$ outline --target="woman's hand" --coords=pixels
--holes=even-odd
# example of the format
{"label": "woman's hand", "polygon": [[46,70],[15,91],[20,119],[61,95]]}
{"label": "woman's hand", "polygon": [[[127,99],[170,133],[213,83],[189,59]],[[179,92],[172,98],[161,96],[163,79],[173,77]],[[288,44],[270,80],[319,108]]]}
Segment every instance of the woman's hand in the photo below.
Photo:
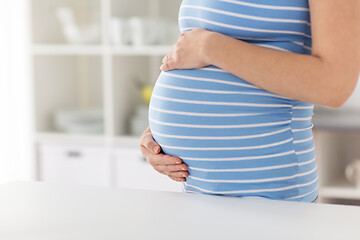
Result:
{"label": "woman's hand", "polygon": [[186,181],[185,177],[189,176],[188,167],[185,163],[184,164],[180,158],[168,155],[161,153],[161,148],[157,142],[153,139],[149,126],[141,136],[140,141],[140,148],[142,153],[146,159],[155,170],[162,174],[166,175],[175,181],[182,182]]}
{"label": "woman's hand", "polygon": [[163,71],[174,69],[182,69],[201,68],[210,64],[205,57],[203,53],[204,45],[208,36],[214,32],[199,28],[196,28],[181,34],[178,39],[177,43],[175,43],[168,54],[163,58],[162,63],[163,63],[160,68]]}

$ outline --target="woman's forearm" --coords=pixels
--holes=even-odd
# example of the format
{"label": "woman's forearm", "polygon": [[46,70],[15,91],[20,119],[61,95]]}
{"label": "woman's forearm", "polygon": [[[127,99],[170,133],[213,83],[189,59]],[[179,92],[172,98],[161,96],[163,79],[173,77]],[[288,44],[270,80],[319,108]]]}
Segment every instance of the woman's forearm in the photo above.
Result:
{"label": "woman's forearm", "polygon": [[[311,55],[300,54],[270,49],[258,46],[217,33],[210,33],[202,50],[203,55],[211,65],[217,66],[263,89],[283,96],[307,102],[334,107],[340,107],[354,88],[345,83],[347,76],[340,76],[339,72],[330,65],[319,57]],[[343,81],[338,79],[344,77]]]}

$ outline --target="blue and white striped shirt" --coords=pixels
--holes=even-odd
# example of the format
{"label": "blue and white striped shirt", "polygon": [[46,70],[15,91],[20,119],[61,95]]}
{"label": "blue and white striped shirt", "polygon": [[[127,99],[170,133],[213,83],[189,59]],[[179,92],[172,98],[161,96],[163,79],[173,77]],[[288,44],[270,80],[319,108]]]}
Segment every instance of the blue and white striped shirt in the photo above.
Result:
{"label": "blue and white striped shirt", "polygon": [[[161,73],[155,85],[149,108],[149,124],[154,138],[160,145],[165,153],[180,157],[189,167],[190,175],[184,185],[186,191],[199,193],[245,197],[258,197],[283,200],[310,202],[318,196],[318,176],[311,120],[313,113],[313,104],[308,103],[280,96],[262,89],[215,66],[207,66],[200,69],[172,70]],[[221,33],[266,48],[303,54],[311,54],[311,30],[309,6],[306,0],[183,0],[179,13],[179,26],[182,33],[195,28],[201,28]]]}

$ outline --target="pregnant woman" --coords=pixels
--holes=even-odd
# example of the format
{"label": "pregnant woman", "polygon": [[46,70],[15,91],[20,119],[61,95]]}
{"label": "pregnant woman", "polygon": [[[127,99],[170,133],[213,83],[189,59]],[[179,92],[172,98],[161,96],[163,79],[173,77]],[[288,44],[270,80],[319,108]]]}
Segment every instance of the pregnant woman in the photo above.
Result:
{"label": "pregnant woman", "polygon": [[160,75],[155,85],[149,108],[149,127],[142,135],[140,146],[143,154],[151,165],[159,172],[167,175],[174,180],[183,182],[185,191],[201,193],[242,197],[255,197],[293,201],[311,202],[317,198],[319,182],[311,122],[314,103],[331,107],[339,107],[348,99],[355,87],[359,76],[360,66],[360,1],[316,0],[183,0],[179,13],[180,37],[169,53],[164,57]]}

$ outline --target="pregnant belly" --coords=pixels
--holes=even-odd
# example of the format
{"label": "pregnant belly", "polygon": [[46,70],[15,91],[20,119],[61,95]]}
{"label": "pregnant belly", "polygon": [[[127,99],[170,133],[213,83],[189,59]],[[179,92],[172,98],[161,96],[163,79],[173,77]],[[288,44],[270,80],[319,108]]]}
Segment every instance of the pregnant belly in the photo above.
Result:
{"label": "pregnant belly", "polygon": [[[279,188],[296,183],[299,179],[288,179],[284,181],[270,180],[283,176],[288,176],[296,173],[298,169],[296,165],[297,159],[294,149],[292,127],[292,99],[285,98],[258,88],[242,79],[213,66],[209,66],[201,69],[179,70],[173,70],[161,73],[155,85],[149,108],[149,123],[154,138],[161,146],[165,154],[178,156],[188,165],[190,175],[187,179],[187,190],[215,194],[256,195],[253,189],[268,188]],[[261,191],[261,196],[277,198],[272,191],[266,196]],[[292,167],[284,169],[275,167],[287,164]],[[288,191],[285,196],[292,196],[295,192]]]}

